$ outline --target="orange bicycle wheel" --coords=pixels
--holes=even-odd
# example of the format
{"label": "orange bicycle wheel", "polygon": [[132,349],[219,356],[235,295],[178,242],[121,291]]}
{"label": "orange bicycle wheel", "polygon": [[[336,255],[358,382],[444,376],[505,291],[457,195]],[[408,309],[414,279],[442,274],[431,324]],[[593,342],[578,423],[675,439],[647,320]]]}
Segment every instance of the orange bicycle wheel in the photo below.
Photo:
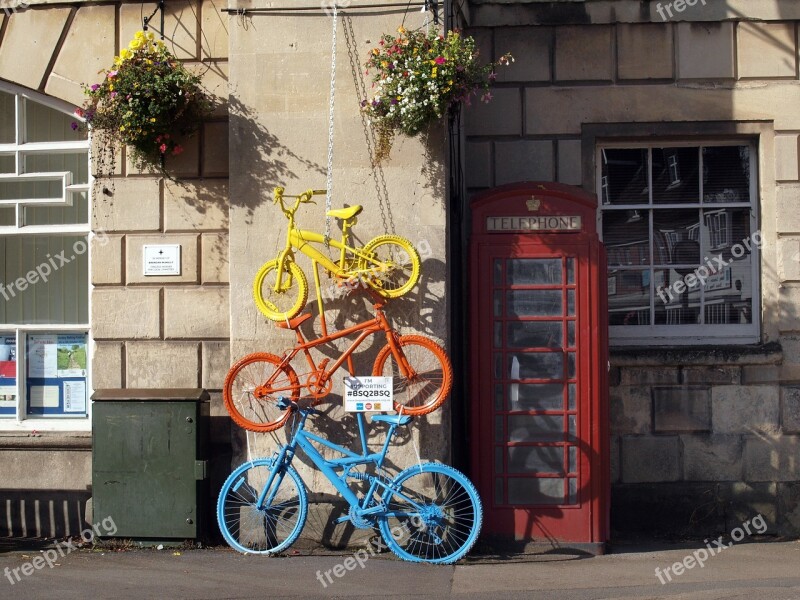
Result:
{"label": "orange bicycle wheel", "polygon": [[[394,407],[397,412],[413,416],[424,415],[433,411],[444,402],[452,387],[453,373],[451,363],[443,348],[427,337],[416,335],[397,336],[398,356],[394,355],[388,342],[379,352],[373,367],[373,376],[392,376],[394,380]],[[405,361],[411,371],[408,375],[403,375],[404,370],[397,361]]]}
{"label": "orange bicycle wheel", "polygon": [[283,427],[291,411],[282,409],[277,404],[281,396],[295,401],[299,398],[300,386],[297,375],[291,367],[281,365],[281,358],[268,353],[253,353],[242,358],[230,369],[226,377],[223,388],[224,405],[235,423],[241,427],[254,432],[268,432]]}

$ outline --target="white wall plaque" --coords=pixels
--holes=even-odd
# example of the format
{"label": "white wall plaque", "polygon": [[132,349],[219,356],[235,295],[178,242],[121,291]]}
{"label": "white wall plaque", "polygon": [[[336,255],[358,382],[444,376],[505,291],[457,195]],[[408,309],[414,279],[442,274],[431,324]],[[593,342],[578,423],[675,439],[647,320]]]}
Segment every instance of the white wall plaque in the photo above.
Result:
{"label": "white wall plaque", "polygon": [[143,272],[144,276],[160,276],[181,275],[181,253],[179,244],[173,244],[171,245],[143,245]]}

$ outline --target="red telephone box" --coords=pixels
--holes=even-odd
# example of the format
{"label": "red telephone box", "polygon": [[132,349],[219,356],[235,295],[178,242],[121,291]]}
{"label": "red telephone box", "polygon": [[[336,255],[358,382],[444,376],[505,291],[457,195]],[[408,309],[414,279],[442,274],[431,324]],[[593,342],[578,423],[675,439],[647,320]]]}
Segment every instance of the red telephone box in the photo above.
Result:
{"label": "red telephone box", "polygon": [[607,352],[607,306],[604,251],[596,232],[596,198],[575,187],[552,183],[525,183],[502,186],[476,196],[471,203],[472,233],[470,244],[471,310],[470,320],[471,376],[472,475],[485,506],[484,534],[497,538],[567,542],[597,552],[603,552],[608,535],[609,487]]}

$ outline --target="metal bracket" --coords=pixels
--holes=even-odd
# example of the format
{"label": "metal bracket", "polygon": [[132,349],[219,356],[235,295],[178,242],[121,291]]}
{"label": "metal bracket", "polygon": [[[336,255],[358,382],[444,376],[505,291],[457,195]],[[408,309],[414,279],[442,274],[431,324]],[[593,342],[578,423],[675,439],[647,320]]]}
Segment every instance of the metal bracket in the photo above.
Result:
{"label": "metal bracket", "polygon": [[143,31],[148,31],[148,26],[154,16],[160,11],[160,36],[161,40],[164,40],[165,14],[164,8],[165,0],[158,0],[158,4],[151,15],[147,17],[143,17],[143,21],[142,26]]}

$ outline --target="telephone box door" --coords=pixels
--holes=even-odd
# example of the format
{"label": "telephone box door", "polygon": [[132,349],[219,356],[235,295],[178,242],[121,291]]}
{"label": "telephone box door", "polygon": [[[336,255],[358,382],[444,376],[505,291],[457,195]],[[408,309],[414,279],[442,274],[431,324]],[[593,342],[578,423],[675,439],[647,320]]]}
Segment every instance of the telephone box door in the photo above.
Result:
{"label": "telephone box door", "polygon": [[471,244],[471,314],[473,473],[485,506],[485,532],[491,536],[527,540],[545,539],[587,544],[604,544],[607,526],[607,418],[605,414],[605,331],[601,332],[605,292],[599,274],[603,254],[594,232],[594,200],[581,191],[554,184],[525,185],[496,189],[473,202],[473,238]]}

